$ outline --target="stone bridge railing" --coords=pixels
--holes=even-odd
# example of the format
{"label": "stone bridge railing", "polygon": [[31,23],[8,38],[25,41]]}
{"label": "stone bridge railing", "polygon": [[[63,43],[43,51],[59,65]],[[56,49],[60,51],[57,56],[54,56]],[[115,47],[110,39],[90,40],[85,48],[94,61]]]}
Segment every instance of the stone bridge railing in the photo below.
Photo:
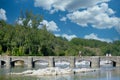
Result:
{"label": "stone bridge railing", "polygon": [[55,62],[60,61],[66,61],[70,63],[70,67],[73,67],[71,68],[75,67],[75,62],[80,61],[85,61],[83,60],[88,61],[90,61],[91,65],[91,67],[99,67],[100,65],[100,61],[105,60],[107,60],[112,61],[116,63],[116,66],[120,66],[120,56],[84,56],[80,57],[76,56],[45,56],[47,57],[41,56],[0,56],[0,66],[5,65],[6,67],[10,67],[13,65],[11,63],[15,64],[14,63],[14,62],[19,61],[23,61],[25,66],[26,65],[29,67],[33,67],[33,64],[37,61],[43,61],[48,62],[50,68],[51,67],[55,67]]}

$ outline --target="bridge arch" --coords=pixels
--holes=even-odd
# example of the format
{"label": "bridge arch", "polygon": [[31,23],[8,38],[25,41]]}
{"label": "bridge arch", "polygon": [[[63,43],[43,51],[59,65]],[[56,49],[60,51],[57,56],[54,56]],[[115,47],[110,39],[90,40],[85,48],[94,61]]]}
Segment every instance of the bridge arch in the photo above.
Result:
{"label": "bridge arch", "polygon": [[49,63],[48,61],[44,60],[36,60],[32,62],[33,69],[34,68],[38,65],[39,66],[43,66],[48,67]]}
{"label": "bridge arch", "polygon": [[0,60],[0,64],[2,66],[0,67],[5,66],[6,62],[2,60]]}
{"label": "bridge arch", "polygon": [[120,57],[118,56],[109,56],[111,57],[107,56],[109,57],[103,56],[102,56],[100,61],[105,60],[112,61],[113,68],[114,67],[120,66]]}
{"label": "bridge arch", "polygon": [[75,67],[75,62],[77,61],[79,62],[81,60],[90,61],[90,65],[92,68],[96,67],[100,67],[100,61],[103,60],[108,60],[112,61],[114,67],[119,67],[120,65],[120,56],[79,56],[81,57],[77,56],[45,56],[47,57],[41,56],[42,57],[38,56],[0,56],[0,66],[5,65],[6,67],[10,67],[12,63],[13,66],[18,62],[22,60],[23,62],[24,60],[24,65],[26,65],[31,68],[33,63],[37,63],[37,60],[39,63],[39,60],[44,60],[48,62],[49,63],[49,67],[54,67],[54,63],[57,61],[63,61],[68,62],[70,63],[70,67],[73,67],[71,68]]}
{"label": "bridge arch", "polygon": [[116,61],[112,61],[113,63],[113,67],[116,67],[117,62]]}
{"label": "bridge arch", "polygon": [[73,61],[69,58],[63,57],[55,57],[54,64],[55,62],[55,67],[62,67],[63,68],[70,67],[72,62],[70,61]]}
{"label": "bridge arch", "polygon": [[[112,67],[116,67],[117,61],[109,59],[110,60],[107,59],[105,60],[101,60],[100,62],[100,66],[104,66],[108,65],[110,66],[111,65]],[[110,64],[110,65],[109,65],[109,64]]]}
{"label": "bridge arch", "polygon": [[78,59],[78,61],[77,59],[75,63],[76,67],[78,66],[82,66],[91,67],[92,63],[92,61],[87,59]]}
{"label": "bridge arch", "polygon": [[11,61],[10,65],[11,63],[11,67],[20,66],[25,66],[25,64],[24,60],[13,60],[15,61]]}

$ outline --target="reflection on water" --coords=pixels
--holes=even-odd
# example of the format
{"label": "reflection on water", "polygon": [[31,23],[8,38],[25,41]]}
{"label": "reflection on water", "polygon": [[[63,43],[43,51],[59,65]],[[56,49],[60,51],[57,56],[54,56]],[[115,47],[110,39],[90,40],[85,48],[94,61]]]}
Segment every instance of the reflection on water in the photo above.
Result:
{"label": "reflection on water", "polygon": [[107,71],[106,74],[106,76],[107,80],[110,80],[112,76],[111,71]]}
{"label": "reflection on water", "polygon": [[[0,71],[0,80],[120,80],[120,68],[106,67],[102,67],[101,66],[100,71],[92,72],[84,73],[70,74],[64,75],[50,76],[37,76],[33,77],[27,76],[22,75],[24,76],[9,75],[9,77],[6,73],[18,72],[22,72],[26,70],[30,70],[26,67],[16,67],[8,69],[4,68],[1,68]],[[35,68],[36,69],[39,67]]]}

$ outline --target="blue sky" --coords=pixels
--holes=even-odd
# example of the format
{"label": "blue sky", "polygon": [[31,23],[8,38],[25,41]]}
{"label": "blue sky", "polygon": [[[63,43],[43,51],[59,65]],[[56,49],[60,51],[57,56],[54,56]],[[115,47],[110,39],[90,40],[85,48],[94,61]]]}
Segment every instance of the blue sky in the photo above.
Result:
{"label": "blue sky", "polygon": [[19,23],[18,19],[20,14],[20,10],[26,11],[27,10],[32,10],[34,14],[40,14],[44,16],[44,20],[41,22],[40,23],[40,28],[42,24],[47,26],[47,30],[52,31],[56,36],[60,36],[65,37],[69,40],[70,40],[75,37],[83,38],[88,39],[94,39],[102,41],[111,42],[116,40],[120,40],[120,10],[119,6],[120,4],[120,0],[0,0],[0,19],[2,19],[11,24],[14,24],[16,20]]}

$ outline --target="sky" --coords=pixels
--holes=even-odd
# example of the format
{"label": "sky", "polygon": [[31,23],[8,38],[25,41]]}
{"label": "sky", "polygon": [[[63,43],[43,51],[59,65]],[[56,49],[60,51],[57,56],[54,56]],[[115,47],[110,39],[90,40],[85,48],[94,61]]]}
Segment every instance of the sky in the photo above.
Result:
{"label": "sky", "polygon": [[[14,24],[17,20],[18,24],[22,24],[22,20],[20,20],[19,15],[20,15],[20,11],[32,10],[34,14],[39,14],[43,16],[44,18],[42,22],[41,21],[39,27],[40,29],[42,25],[46,25],[48,31],[52,31],[55,36],[60,36],[64,37],[70,41],[72,38],[76,38],[92,39],[108,42],[112,42],[116,40],[120,40],[120,10],[119,6],[120,4],[120,0],[0,0],[0,20],[4,20],[8,23],[10,24]],[[33,21],[29,21],[30,23]]]}

